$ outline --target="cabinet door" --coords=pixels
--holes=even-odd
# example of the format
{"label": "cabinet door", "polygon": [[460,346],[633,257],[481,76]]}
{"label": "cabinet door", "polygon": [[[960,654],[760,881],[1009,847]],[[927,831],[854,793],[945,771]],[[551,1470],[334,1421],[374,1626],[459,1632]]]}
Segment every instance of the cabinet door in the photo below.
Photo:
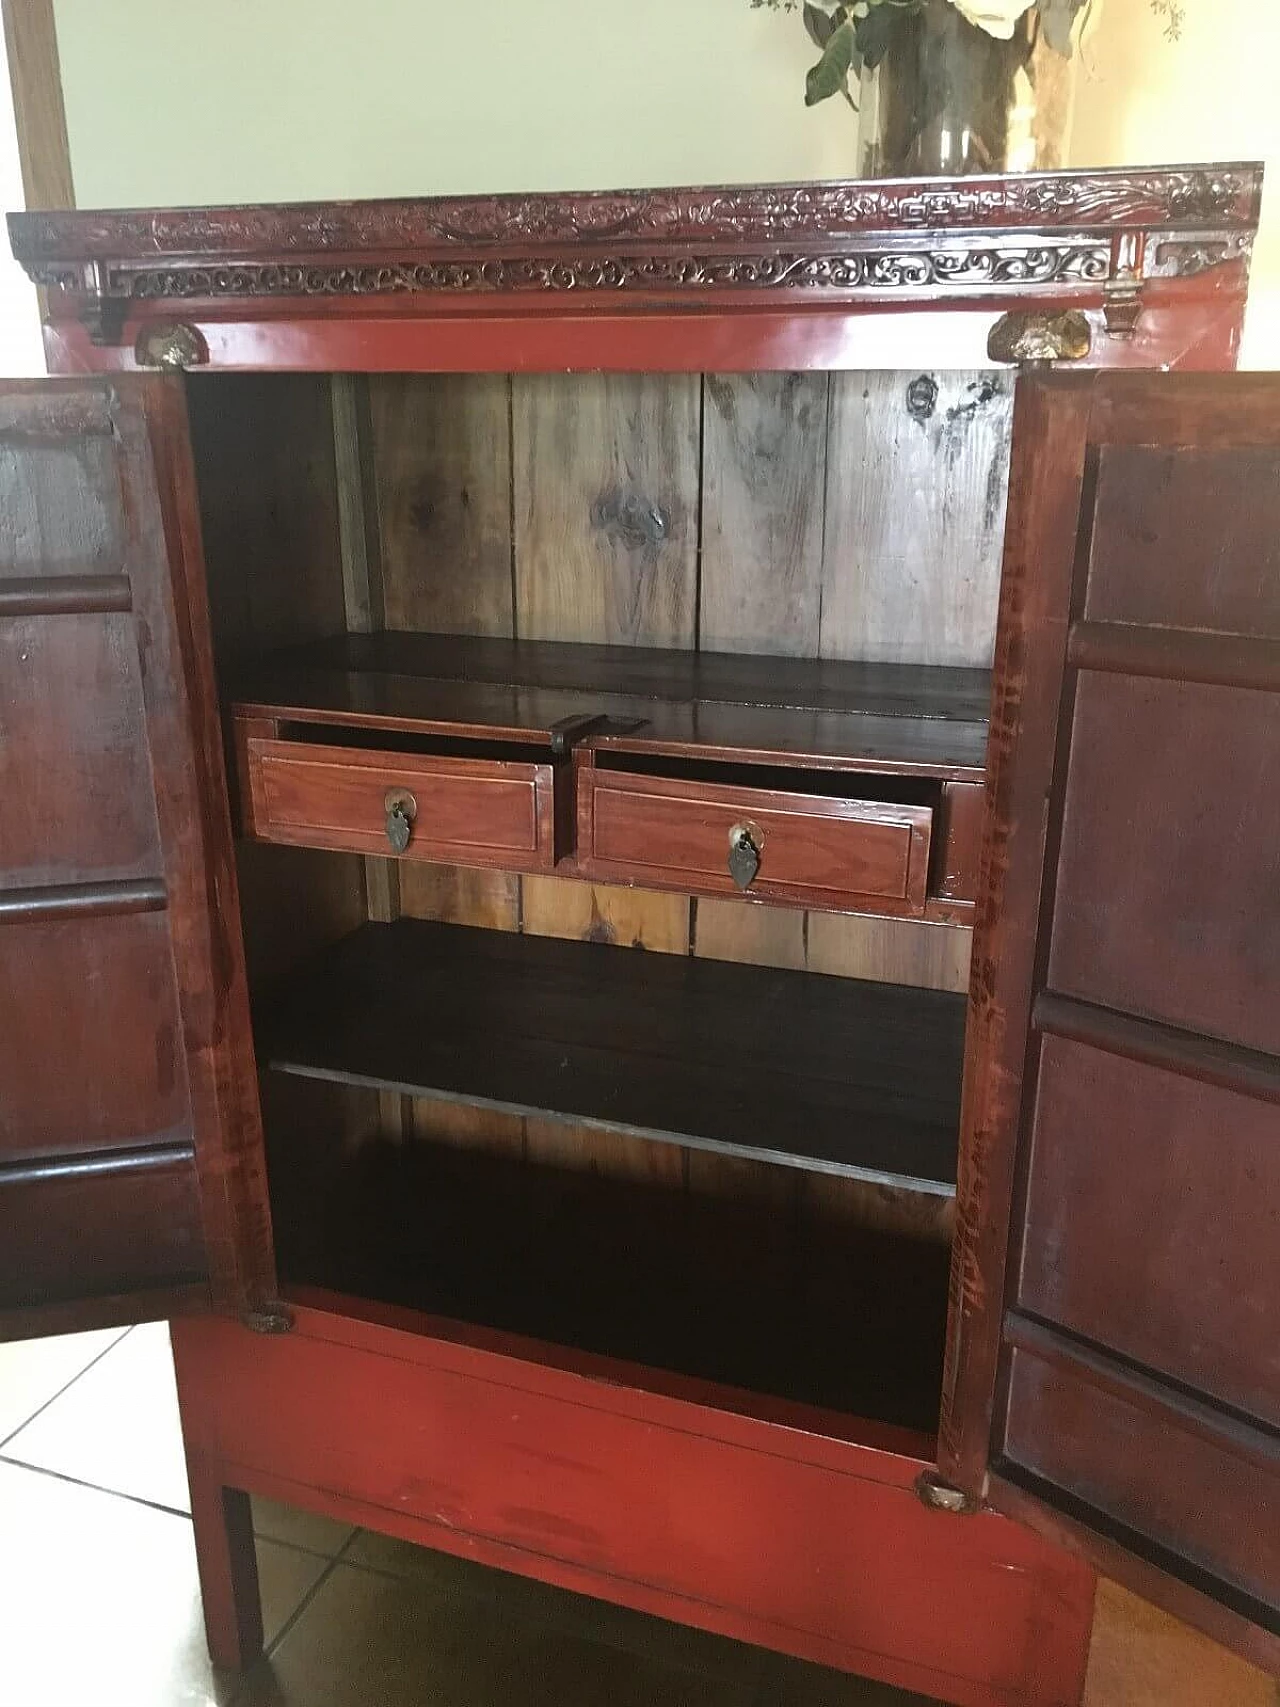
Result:
{"label": "cabinet door", "polygon": [[1032,378],[1019,384],[992,723],[988,821],[973,974],[959,1188],[960,1221],[942,1439],[942,1469],[972,1494],[1086,1546],[1106,1570],[1273,1665],[1280,1637],[1280,377]]}
{"label": "cabinet door", "polygon": [[131,379],[0,383],[0,1333],[34,1333],[156,1316],[207,1303],[248,1309],[270,1294],[273,1277],[262,1146],[190,452],[180,380]]}

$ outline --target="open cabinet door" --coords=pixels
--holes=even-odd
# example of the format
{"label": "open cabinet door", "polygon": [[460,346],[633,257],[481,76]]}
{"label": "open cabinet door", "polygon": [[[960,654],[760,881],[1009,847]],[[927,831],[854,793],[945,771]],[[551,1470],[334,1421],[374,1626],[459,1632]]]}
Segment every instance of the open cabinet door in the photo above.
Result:
{"label": "open cabinet door", "polygon": [[181,380],[130,379],[0,383],[0,1334],[41,1333],[159,1316],[199,1305],[259,1309],[273,1291],[271,1233],[194,485]]}
{"label": "open cabinet door", "polygon": [[941,1453],[942,1471],[969,1493],[1086,1548],[1103,1569],[1270,1666],[1280,1665],[1280,376],[1050,376],[1020,381],[993,707],[989,815],[975,953],[962,1135],[958,1241]]}

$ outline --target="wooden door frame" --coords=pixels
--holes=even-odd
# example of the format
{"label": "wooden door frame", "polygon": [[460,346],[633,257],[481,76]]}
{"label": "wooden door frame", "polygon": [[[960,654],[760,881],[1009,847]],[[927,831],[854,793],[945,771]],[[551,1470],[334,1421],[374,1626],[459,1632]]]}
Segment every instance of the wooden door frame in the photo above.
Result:
{"label": "wooden door frame", "polygon": [[67,209],[76,206],[53,5],[53,0],[0,0],[25,202],[27,209]]}

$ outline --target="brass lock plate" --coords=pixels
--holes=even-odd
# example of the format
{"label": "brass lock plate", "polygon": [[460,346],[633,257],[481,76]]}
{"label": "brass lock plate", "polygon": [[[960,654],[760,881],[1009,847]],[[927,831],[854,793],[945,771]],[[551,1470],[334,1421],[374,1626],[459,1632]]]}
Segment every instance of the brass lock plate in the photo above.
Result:
{"label": "brass lock plate", "polygon": [[759,827],[747,820],[734,825],[729,834],[728,871],[738,888],[745,891],[754,880],[760,869],[764,839]]}
{"label": "brass lock plate", "polygon": [[413,825],[417,815],[417,803],[412,793],[404,789],[391,789],[384,795],[385,826],[386,836],[393,852],[398,855],[407,850],[412,834]]}

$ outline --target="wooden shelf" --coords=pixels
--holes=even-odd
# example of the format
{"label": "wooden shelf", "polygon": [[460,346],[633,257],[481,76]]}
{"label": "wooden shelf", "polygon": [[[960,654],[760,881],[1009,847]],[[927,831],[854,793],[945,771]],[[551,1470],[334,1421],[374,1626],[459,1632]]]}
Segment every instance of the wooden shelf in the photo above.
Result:
{"label": "wooden shelf", "polygon": [[819,660],[408,633],[340,637],[267,655],[227,685],[227,695],[243,716],[550,745],[554,728],[571,719],[601,719],[590,734],[596,748],[878,771],[956,780],[981,780],[985,759],[989,693],[989,673],[975,669]]}
{"label": "wooden shelf", "polygon": [[625,1134],[948,1195],[954,1194],[965,1015],[963,996],[832,977],[404,919],[389,924],[370,923],[333,945],[258,1003],[259,1055],[278,1071],[593,1125]]}
{"label": "wooden shelf", "polygon": [[424,1142],[371,1141],[338,1159],[315,1144],[310,1116],[324,1122],[313,1094],[278,1108],[268,1129],[282,1273],[287,1284],[320,1286],[752,1391],[933,1433],[937,1426],[947,1307],[950,1249],[812,1217],[802,1225],[775,1200],[729,1201],[632,1179],[609,1178]]}

